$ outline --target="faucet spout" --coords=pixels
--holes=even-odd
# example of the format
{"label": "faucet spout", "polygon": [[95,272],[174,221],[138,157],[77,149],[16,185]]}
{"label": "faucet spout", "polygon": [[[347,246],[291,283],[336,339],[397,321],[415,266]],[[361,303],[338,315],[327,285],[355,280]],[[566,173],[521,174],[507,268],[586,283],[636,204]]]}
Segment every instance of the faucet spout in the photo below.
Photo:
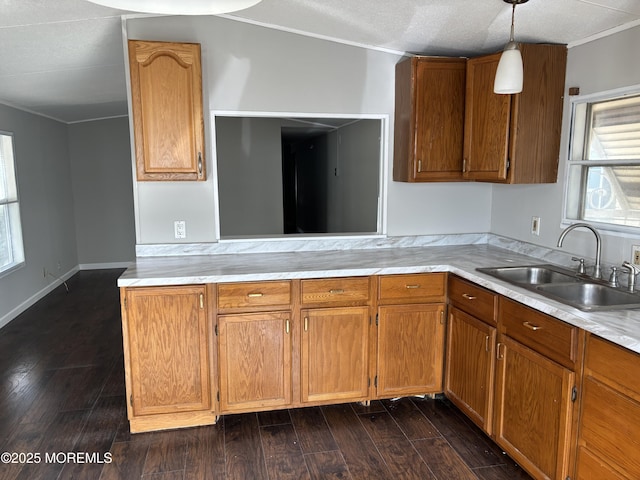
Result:
{"label": "faucet spout", "polygon": [[561,248],[565,237],[571,231],[576,228],[585,228],[591,231],[595,235],[596,241],[596,251],[595,264],[594,268],[593,277],[597,279],[602,279],[601,262],[601,237],[599,233],[595,228],[588,224],[584,223],[576,223],[569,226],[563,230],[558,240],[557,246]]}

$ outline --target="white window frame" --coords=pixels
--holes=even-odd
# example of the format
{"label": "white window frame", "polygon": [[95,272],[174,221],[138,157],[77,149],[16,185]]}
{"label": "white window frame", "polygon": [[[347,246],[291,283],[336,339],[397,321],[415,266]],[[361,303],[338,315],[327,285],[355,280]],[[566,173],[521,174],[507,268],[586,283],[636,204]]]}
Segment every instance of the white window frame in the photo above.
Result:
{"label": "white window frame", "polygon": [[[590,103],[595,103],[635,96],[640,96],[640,84],[632,86],[590,94],[573,96],[570,100],[571,106],[571,119],[565,172],[562,223],[563,228],[577,222],[587,222],[602,231],[617,236],[635,236],[640,238],[640,227],[622,225],[583,219],[580,205],[584,200],[584,187],[580,179],[572,178],[571,171],[573,166],[593,167],[602,162],[580,158],[585,147],[587,114],[588,108],[583,108]],[[611,162],[612,165],[627,165],[640,166],[640,158],[636,160],[624,160]],[[575,197],[579,191],[579,198]],[[581,112],[581,107],[586,112]]]}
{"label": "white window frame", "polygon": [[[18,192],[14,135],[10,132],[0,131],[0,168],[0,181],[3,185],[0,192],[5,192],[5,196],[0,194],[0,209],[4,209],[4,214],[0,219],[4,224],[0,230],[0,234],[4,232],[6,244],[8,248],[6,252],[2,252],[1,259],[7,254],[7,263],[0,262],[0,278],[24,265],[25,259],[20,214],[20,205]],[[4,139],[8,139],[9,145],[6,145]]]}

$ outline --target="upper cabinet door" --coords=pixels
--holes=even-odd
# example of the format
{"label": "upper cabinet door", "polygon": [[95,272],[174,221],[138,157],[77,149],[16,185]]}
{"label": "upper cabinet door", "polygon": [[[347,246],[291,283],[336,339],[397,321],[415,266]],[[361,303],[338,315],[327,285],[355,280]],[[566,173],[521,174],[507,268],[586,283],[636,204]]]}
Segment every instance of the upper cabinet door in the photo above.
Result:
{"label": "upper cabinet door", "polygon": [[506,180],[508,154],[511,107],[511,95],[500,95],[493,93],[493,85],[497,67],[501,53],[467,60],[465,121],[464,148],[464,177],[471,180],[490,180],[497,181]]}
{"label": "upper cabinet door", "polygon": [[396,65],[396,93],[394,171],[394,180],[407,182],[462,181],[462,160],[465,96],[465,82],[466,58],[419,57],[413,57]]}
{"label": "upper cabinet door", "polygon": [[137,181],[160,180],[205,180],[204,133],[200,49],[200,45],[142,41],[129,41],[129,58],[137,177]]}
{"label": "upper cabinet door", "polygon": [[489,181],[515,184],[538,183],[552,183],[557,182],[567,50],[565,45],[531,44],[521,44],[523,63],[523,92],[512,95],[500,95],[493,93],[494,78],[501,53],[469,59],[467,65],[464,155],[465,159],[464,176],[467,180]]}

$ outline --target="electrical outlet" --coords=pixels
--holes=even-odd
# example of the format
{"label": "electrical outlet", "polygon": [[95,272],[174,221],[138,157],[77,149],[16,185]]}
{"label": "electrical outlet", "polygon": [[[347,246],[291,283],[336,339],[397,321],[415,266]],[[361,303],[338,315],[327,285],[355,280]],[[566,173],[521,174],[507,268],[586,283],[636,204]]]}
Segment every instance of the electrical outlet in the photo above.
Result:
{"label": "electrical outlet", "polygon": [[184,221],[175,221],[174,224],[174,234],[176,239],[183,239],[187,237],[186,230],[186,222]]}
{"label": "electrical outlet", "polygon": [[540,217],[536,216],[533,216],[531,222],[531,234],[538,236],[540,235]]}
{"label": "electrical outlet", "polygon": [[635,266],[636,265],[640,266],[640,245],[633,245],[632,248],[632,262]]}

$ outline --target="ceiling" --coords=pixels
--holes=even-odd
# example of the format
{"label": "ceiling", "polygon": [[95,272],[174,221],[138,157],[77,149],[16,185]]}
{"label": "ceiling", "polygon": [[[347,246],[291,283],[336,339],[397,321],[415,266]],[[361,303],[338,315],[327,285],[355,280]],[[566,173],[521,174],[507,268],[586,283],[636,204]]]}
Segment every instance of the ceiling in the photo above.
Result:
{"label": "ceiling", "polygon": [[[0,102],[68,123],[126,115],[127,111],[121,16],[133,13],[98,6],[85,0],[0,0]],[[500,0],[264,0],[256,6],[224,17],[364,46],[399,52],[421,53],[435,55],[475,55],[498,50],[508,41],[511,7]],[[608,31],[640,24],[640,0],[531,0],[516,8],[516,37],[519,41],[576,44]]]}

